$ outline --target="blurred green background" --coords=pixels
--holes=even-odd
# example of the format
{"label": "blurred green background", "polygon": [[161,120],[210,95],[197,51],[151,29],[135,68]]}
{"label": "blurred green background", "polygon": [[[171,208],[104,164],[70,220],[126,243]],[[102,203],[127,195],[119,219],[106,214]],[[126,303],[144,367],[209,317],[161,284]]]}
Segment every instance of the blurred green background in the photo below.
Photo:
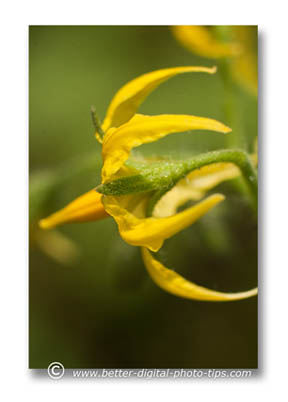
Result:
{"label": "blurred green background", "polygon": [[[141,259],[140,250],[122,242],[112,218],[97,222],[64,226],[58,230],[78,246],[77,257],[66,263],[60,263],[43,252],[43,236],[37,228],[36,220],[62,207],[77,196],[100,183],[101,147],[94,138],[89,106],[94,105],[100,118],[104,118],[108,104],[117,90],[128,81],[146,72],[161,68],[185,65],[217,66],[215,61],[198,57],[180,47],[167,26],[31,26],[29,37],[30,180],[31,202],[29,314],[30,368],[47,368],[52,361],[59,361],[67,368],[216,368],[257,368],[257,298],[229,303],[210,303],[185,300],[166,293],[156,286],[147,273]],[[189,228],[166,242],[158,256],[166,265],[199,284],[222,291],[238,291],[251,289],[257,282],[257,221],[239,181],[219,185],[219,190],[227,194],[227,200]],[[141,106],[140,112],[146,114],[179,113],[214,118],[230,125],[225,114],[225,101],[227,94],[220,74],[211,75],[195,73],[176,77],[161,85]],[[229,139],[221,134],[201,131],[169,136],[156,143],[143,146],[136,150],[136,154],[184,156],[226,147],[234,140],[251,153],[257,129],[257,104],[254,98],[236,85],[234,90],[234,105],[241,128],[234,130]],[[78,171],[81,164],[86,167]]]}

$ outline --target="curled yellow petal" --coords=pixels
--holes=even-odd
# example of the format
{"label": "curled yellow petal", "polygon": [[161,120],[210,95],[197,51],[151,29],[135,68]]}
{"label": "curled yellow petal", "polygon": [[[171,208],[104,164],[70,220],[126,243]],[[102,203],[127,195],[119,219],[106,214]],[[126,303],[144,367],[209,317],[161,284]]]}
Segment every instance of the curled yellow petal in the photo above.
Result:
{"label": "curled yellow petal", "polygon": [[40,227],[43,229],[50,229],[60,225],[68,223],[85,222],[98,220],[108,216],[105,210],[101,201],[101,195],[94,190],[92,190],[77,198],[62,209],[44,219],[39,222]]}
{"label": "curled yellow petal", "polygon": [[164,240],[174,235],[189,226],[204,215],[213,207],[226,198],[221,194],[214,194],[201,202],[187,209],[172,216],[163,218],[157,218],[153,217],[147,218],[139,218],[122,206],[121,205],[121,199],[123,196],[114,197],[110,196],[103,196],[103,201],[106,211],[114,218],[117,223],[121,237],[128,243],[135,246],[144,246],[148,248],[152,251],[158,251],[163,244]]}
{"label": "curled yellow petal", "polygon": [[147,248],[142,247],[142,254],[144,263],[149,274],[156,284],[166,291],[177,296],[189,299],[207,301],[233,301],[248,298],[257,295],[257,288],[245,292],[227,293],[216,291],[197,285],[187,280],[180,275],[170,269],[167,268],[161,263],[154,258]]}
{"label": "curled yellow petal", "polygon": [[116,129],[111,129],[104,138],[102,150],[102,155],[104,163],[102,170],[102,178],[103,182],[109,180],[111,176],[117,172],[128,158],[132,148],[140,146],[142,144],[153,142],[170,134],[180,132],[195,130],[209,130],[223,133],[227,133],[232,130],[223,124],[213,119],[188,115],[168,115],[146,116],[137,114],[129,122]]}
{"label": "curled yellow petal", "polygon": [[175,37],[186,49],[203,57],[212,58],[219,58],[237,55],[239,52],[239,45],[236,43],[223,43],[217,40],[210,31],[208,27],[202,26],[173,26],[171,28],[173,33]]}
{"label": "curled yellow petal", "polygon": [[140,76],[124,85],[116,94],[112,100],[108,108],[107,113],[102,126],[103,131],[107,131],[108,128],[113,127],[118,127],[130,120],[130,119],[136,112],[138,108],[148,95],[162,83],[179,74],[194,72],[203,72],[212,74],[216,72],[216,67],[211,67],[213,68],[190,66],[184,66],[182,67],[178,67],[162,69],[151,72]]}

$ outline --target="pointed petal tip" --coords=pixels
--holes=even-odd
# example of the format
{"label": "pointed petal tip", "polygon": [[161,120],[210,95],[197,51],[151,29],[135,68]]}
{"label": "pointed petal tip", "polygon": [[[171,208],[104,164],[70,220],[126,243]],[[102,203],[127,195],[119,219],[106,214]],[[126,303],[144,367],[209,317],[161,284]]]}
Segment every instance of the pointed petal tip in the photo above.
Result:
{"label": "pointed petal tip", "polygon": [[226,126],[226,128],[224,132],[224,134],[227,134],[233,131],[232,130],[230,127]]}
{"label": "pointed petal tip", "polygon": [[41,219],[43,220],[38,221],[38,225],[40,228],[45,230],[46,229],[47,229],[46,219]]}
{"label": "pointed petal tip", "polygon": [[42,219],[38,222],[39,227],[43,230],[48,230],[53,228],[57,226],[58,225],[54,223],[53,220],[52,220],[48,218],[50,217]]}
{"label": "pointed petal tip", "polygon": [[211,196],[210,197],[210,198],[214,197],[213,198],[215,201],[216,202],[224,201],[226,198],[227,197],[223,194],[221,193],[216,193]]}
{"label": "pointed petal tip", "polygon": [[57,212],[53,214],[52,214],[45,218],[40,220],[38,223],[39,227],[44,230],[47,230],[52,229],[64,223],[66,223],[66,214],[61,210]]}

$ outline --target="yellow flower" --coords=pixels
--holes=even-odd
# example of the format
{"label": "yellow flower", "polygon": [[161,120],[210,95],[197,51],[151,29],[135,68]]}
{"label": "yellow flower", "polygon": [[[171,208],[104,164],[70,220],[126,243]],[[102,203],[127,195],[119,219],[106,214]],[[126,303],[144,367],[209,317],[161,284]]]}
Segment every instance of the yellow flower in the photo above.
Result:
{"label": "yellow flower", "polygon": [[[223,58],[229,58],[231,75],[244,87],[257,96],[257,60],[256,37],[257,28],[254,26],[223,26],[217,27],[195,26],[173,26],[171,29],[176,39],[188,50],[200,56],[214,59]],[[219,35],[228,37],[228,41],[223,41]],[[220,32],[217,36],[217,28]]]}
{"label": "yellow flower", "polygon": [[[78,198],[63,209],[40,221],[40,225],[44,230],[64,223],[97,220],[110,215],[114,218],[117,223],[121,237],[129,244],[141,247],[145,265],[152,278],[159,286],[173,294],[190,299],[227,301],[246,298],[256,294],[257,290],[232,294],[213,291],[191,283],[158,262],[152,255],[150,251],[157,252],[162,246],[164,241],[190,225],[224,199],[223,194],[214,194],[195,205],[177,214],[177,208],[182,205],[188,200],[199,200],[205,195],[206,191],[222,181],[239,176],[239,169],[230,163],[216,163],[192,172],[185,179],[181,180],[157,202],[150,217],[146,216],[147,205],[152,196],[150,192],[115,196],[102,195],[92,190]],[[223,124],[212,119],[187,115],[169,115],[147,116],[135,114],[139,106],[150,93],[163,82],[178,74],[196,72],[214,73],[216,68],[196,67],[177,67],[155,71],[141,76],[123,86],[112,99],[102,126],[97,130],[96,137],[102,144],[103,167],[102,172],[102,183],[108,183],[113,180],[132,175],[133,169],[125,164],[132,149],[146,143],[152,142],[173,133],[194,130],[210,130],[228,134],[231,130]]]}

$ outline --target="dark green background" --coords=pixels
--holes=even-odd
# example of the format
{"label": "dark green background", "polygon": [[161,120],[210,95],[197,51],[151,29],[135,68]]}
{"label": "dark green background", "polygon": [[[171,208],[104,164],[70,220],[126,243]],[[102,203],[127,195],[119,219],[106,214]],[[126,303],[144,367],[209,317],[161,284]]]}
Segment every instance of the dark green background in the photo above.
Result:
{"label": "dark green background", "polygon": [[[118,234],[116,225],[111,218],[98,222],[68,225],[59,229],[80,246],[82,256],[71,266],[60,265],[40,251],[31,239],[30,246],[30,349],[30,368],[46,368],[52,361],[60,361],[67,368],[181,367],[186,368],[257,368],[257,298],[229,303],[208,303],[181,299],[164,292],[154,284],[148,275],[142,262],[139,249],[125,244]],[[31,192],[37,172],[57,169],[70,160],[95,152],[95,168],[71,177],[44,203],[33,200],[32,226],[40,218],[60,208],[77,196],[100,183],[100,146],[94,138],[89,108],[93,104],[102,120],[113,95],[123,84],[141,74],[160,68],[185,65],[218,65],[215,61],[198,57],[182,48],[174,39],[168,27],[84,26],[31,26],[30,31],[29,73],[30,111],[30,154]],[[217,190],[227,194],[227,200],[194,225],[166,242],[158,257],[166,264],[197,283],[222,291],[239,291],[253,288],[257,282],[257,223],[247,196],[238,182],[223,183]],[[227,95],[220,76],[194,73],[176,77],[159,87],[139,109],[144,114],[177,113],[211,117],[230,124],[225,117],[225,100]],[[233,140],[251,152],[257,128],[257,105],[255,99],[236,86],[234,90],[236,111],[242,131],[234,130],[229,139],[221,134],[208,132],[180,133],[137,149],[135,154],[184,156],[228,146]],[[45,185],[45,180],[40,178],[40,187]]]}

